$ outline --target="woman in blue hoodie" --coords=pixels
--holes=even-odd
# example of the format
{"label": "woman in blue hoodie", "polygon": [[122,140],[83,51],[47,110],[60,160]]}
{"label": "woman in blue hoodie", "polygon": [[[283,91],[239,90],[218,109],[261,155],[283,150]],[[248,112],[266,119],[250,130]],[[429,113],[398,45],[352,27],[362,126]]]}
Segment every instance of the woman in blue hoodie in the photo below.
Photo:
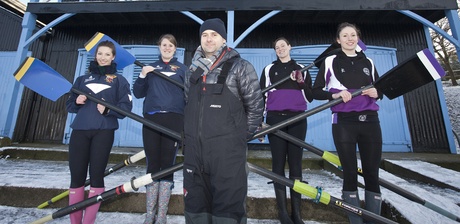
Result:
{"label": "woman in blue hoodie", "polygon": [[[66,108],[69,113],[76,113],[75,118],[71,125],[72,131],[69,144],[69,165],[71,176],[71,180],[69,192],[69,205],[82,201],[84,198],[84,185],[87,178],[87,173],[89,168],[90,184],[89,198],[104,192],[104,175],[113,143],[115,130],[118,129],[118,119],[123,119],[125,116],[87,99],[86,95],[79,95],[72,92],[66,103]],[[116,55],[116,49],[113,43],[109,41],[103,41],[98,44],[95,55],[95,60],[90,62],[88,74],[78,77],[72,87],[105,101],[126,111],[131,111],[132,107],[132,100],[129,82],[122,76],[117,74],[116,64],[113,61]],[[83,223],[85,224],[94,223],[100,204],[98,203],[86,208],[84,218],[82,210],[74,212],[70,215],[71,223]]]}

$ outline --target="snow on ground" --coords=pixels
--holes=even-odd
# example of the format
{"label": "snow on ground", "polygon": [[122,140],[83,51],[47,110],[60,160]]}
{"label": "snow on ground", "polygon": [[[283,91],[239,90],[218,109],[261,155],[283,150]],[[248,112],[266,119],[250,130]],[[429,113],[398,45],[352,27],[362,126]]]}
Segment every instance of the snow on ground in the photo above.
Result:
{"label": "snow on ground", "polygon": [[[460,135],[460,86],[452,86],[450,81],[443,81],[443,86],[444,94],[449,115],[451,123],[452,129],[457,135]],[[454,139],[457,147],[457,154],[460,154],[460,147],[458,144],[458,139]],[[460,80],[457,80],[457,82],[460,82]]]}
{"label": "snow on ground", "polygon": [[[406,219],[415,224],[420,223],[457,223],[457,222],[426,207],[430,203],[435,205],[443,211],[446,211],[457,216],[460,216],[460,192],[419,183],[413,182],[409,182],[381,169],[380,172],[380,178],[387,181],[425,201],[423,204],[417,203],[405,198],[398,194],[385,188],[381,187],[383,201],[388,202],[400,212]],[[423,163],[421,163],[417,166],[411,166],[424,173],[425,167]],[[435,173],[434,176],[442,176],[442,173]]]}
{"label": "snow on ground", "polygon": [[[410,170],[414,172],[420,172],[420,167],[423,166],[423,174],[429,177],[433,177],[438,181],[451,186],[455,188],[460,189],[460,173],[449,169],[444,168],[440,166],[426,162],[421,161],[417,161],[403,160],[405,161],[397,160],[386,160],[392,163]],[[441,173],[444,175],[437,175]]]}
{"label": "snow on ground", "polygon": [[[30,160],[14,160],[2,158],[0,162],[3,171],[0,175],[0,185],[7,186],[40,187],[56,188],[66,190],[69,180],[69,176],[67,162],[51,162]],[[408,181],[395,176],[381,169],[381,178],[441,208],[453,214],[460,214],[460,207],[455,204],[460,204],[460,192]],[[402,213],[411,223],[457,223],[442,215],[425,207],[421,204],[415,203],[389,190],[382,187],[383,199]],[[0,206],[0,223],[27,223],[51,214],[58,209],[41,209]],[[311,186],[320,186],[333,197],[340,198],[342,180],[334,174],[324,170],[304,170],[304,177]],[[274,197],[273,186],[266,183],[271,180],[251,172],[249,176],[249,184],[248,197]],[[145,173],[143,166],[128,166],[106,177],[106,185],[108,190],[129,181],[133,175],[139,177]],[[143,219],[143,214],[135,213],[131,214],[125,213],[105,212],[98,215],[97,223],[117,223],[141,223]],[[423,163],[404,161],[410,164],[411,170],[417,170],[437,179],[444,178],[444,173],[436,171],[437,167],[430,167]],[[182,171],[174,173],[175,181],[175,187],[172,194],[181,194],[182,184]],[[184,223],[184,216],[169,216],[171,223]],[[248,223],[279,223],[275,220],[259,220],[251,219]],[[68,222],[68,217],[63,217],[48,223],[64,223]],[[360,188],[360,197],[364,199],[364,191]],[[451,175],[459,176],[459,172],[451,171]],[[138,192],[145,192],[145,188],[141,187]],[[458,184],[458,179],[452,184]]]}

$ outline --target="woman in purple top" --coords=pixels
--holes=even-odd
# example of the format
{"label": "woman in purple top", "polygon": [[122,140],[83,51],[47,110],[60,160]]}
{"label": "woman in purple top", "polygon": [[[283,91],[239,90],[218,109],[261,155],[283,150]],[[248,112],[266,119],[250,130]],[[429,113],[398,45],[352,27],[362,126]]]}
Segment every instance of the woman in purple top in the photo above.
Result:
{"label": "woman in purple top", "polygon": [[[297,71],[304,67],[291,58],[290,54],[291,46],[288,39],[281,37],[274,41],[274,46],[277,56],[277,60],[266,66],[263,71],[260,80],[261,90],[281,80],[287,76],[291,76],[292,80],[288,80],[277,87],[272,89],[264,94],[266,123],[272,125],[283,121],[304,112],[307,108],[307,101],[311,102],[313,98],[311,91],[311,78],[308,71],[302,73]],[[285,165],[287,160],[289,167],[289,178],[292,179],[302,180],[302,161],[303,149],[273,134],[268,134],[269,141],[272,155],[272,171],[280,175],[285,176]],[[275,192],[279,215],[280,223],[303,223],[301,216],[301,195],[291,189],[291,207],[292,213],[291,217],[288,215],[286,205],[286,187],[278,183],[274,183]],[[307,120],[304,119],[279,130],[303,140],[306,136]]]}
{"label": "woman in purple top", "polygon": [[[313,94],[315,99],[322,100],[330,100],[342,98],[343,102],[331,108],[332,112],[332,131],[334,142],[343,170],[343,183],[342,196],[345,201],[359,208],[360,204],[358,191],[357,170],[358,169],[356,147],[358,146],[360,155],[363,175],[365,183],[365,209],[380,215],[381,201],[381,196],[379,184],[379,168],[382,151],[382,137],[378,114],[379,107],[375,102],[384,96],[374,88],[364,90],[361,95],[352,98],[350,93],[371,84],[379,77],[372,60],[366,57],[364,53],[356,51],[360,32],[355,25],[348,23],[343,23],[338,26],[336,41],[340,44],[342,51],[326,58],[319,71],[313,86]],[[350,223],[363,223],[362,219],[356,215],[349,215]]]}

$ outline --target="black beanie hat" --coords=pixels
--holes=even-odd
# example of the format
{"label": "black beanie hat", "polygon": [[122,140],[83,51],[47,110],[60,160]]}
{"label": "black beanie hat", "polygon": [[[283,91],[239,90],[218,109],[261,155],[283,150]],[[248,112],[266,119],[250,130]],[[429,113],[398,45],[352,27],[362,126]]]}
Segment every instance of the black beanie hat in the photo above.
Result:
{"label": "black beanie hat", "polygon": [[199,35],[201,36],[204,31],[207,30],[212,30],[220,34],[225,40],[227,39],[227,35],[224,23],[221,19],[217,18],[212,18],[214,19],[209,19],[203,22],[200,28],[200,32]]}

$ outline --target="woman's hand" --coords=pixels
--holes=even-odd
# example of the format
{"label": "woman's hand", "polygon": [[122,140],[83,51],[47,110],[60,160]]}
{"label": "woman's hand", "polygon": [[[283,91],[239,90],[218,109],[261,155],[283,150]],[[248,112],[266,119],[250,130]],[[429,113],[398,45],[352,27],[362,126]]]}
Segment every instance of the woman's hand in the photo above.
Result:
{"label": "woman's hand", "polygon": [[374,88],[368,88],[370,89],[363,90],[361,95],[366,95],[372,98],[377,98],[379,97],[378,94],[377,90]]}
{"label": "woman's hand", "polygon": [[145,78],[147,75],[149,73],[153,71],[154,71],[154,67],[148,65],[143,67],[142,66],[142,70],[140,75],[138,76],[141,78]]}
{"label": "woman's hand", "polygon": [[336,99],[341,97],[342,98],[344,103],[345,103],[351,100],[352,98],[352,94],[346,90],[342,90],[342,91],[338,93],[332,94],[333,99]]}
{"label": "woman's hand", "polygon": [[76,103],[77,105],[84,104],[85,104],[85,102],[87,99],[88,98],[84,95],[79,95],[76,99]]}
{"label": "woman's hand", "polygon": [[[101,104],[97,104],[97,108],[99,112],[103,115],[105,115],[109,112],[109,108],[108,108]],[[106,99],[102,98],[103,101],[106,101],[104,100]]]}
{"label": "woman's hand", "polygon": [[106,107],[104,105],[98,104],[97,103],[97,108],[100,113],[103,114],[105,110]]}

